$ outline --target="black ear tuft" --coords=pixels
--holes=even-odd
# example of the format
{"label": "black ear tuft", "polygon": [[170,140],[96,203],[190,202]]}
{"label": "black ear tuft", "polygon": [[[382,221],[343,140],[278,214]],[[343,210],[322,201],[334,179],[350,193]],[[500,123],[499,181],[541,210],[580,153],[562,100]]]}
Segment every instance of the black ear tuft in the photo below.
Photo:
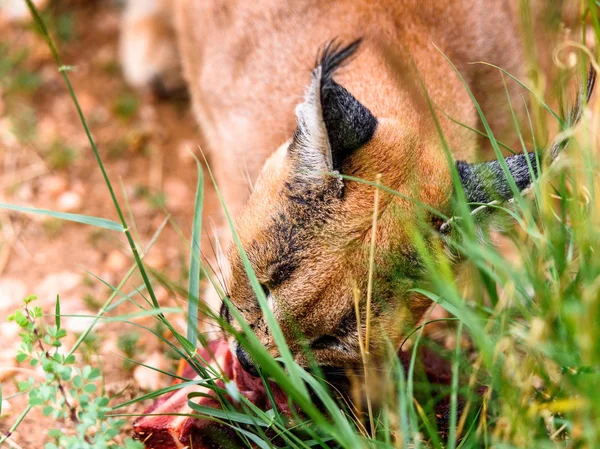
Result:
{"label": "black ear tuft", "polygon": [[[457,161],[456,165],[466,196],[467,201],[471,203],[490,203],[495,200],[504,201],[511,199],[513,194],[499,160],[492,160],[494,161],[476,164],[471,164],[461,161]],[[538,174],[535,153],[529,153],[528,155],[520,154],[510,156],[504,159],[518,190],[521,191],[529,187],[532,181],[529,166],[531,164],[534,176]]]}
{"label": "black ear tuft", "polygon": [[361,38],[345,46],[341,46],[335,39],[325,46],[317,62],[317,68],[321,67],[321,74],[320,91],[323,119],[326,128],[331,150],[332,161],[334,170],[340,170],[344,158],[352,152],[368,142],[372,138],[377,126],[377,120],[368,109],[343,87],[333,80],[334,72],[348,62],[358,49],[361,43]]}
{"label": "black ear tuft", "polygon": [[[498,159],[484,163],[474,164],[458,161],[456,165],[468,201],[474,203],[489,203],[493,201],[505,201],[513,198],[513,194],[504,171]],[[526,154],[515,154],[504,159],[518,190],[522,191],[528,188],[533,181],[532,174],[537,177],[541,167],[538,167],[535,152]],[[585,107],[588,103],[593,92],[596,79],[596,71],[592,65],[589,70],[586,85],[581,88],[575,103],[565,120],[565,124],[569,127],[574,127],[582,116]],[[551,164],[567,144],[573,134],[567,133],[561,133],[554,142],[546,151],[548,160]],[[530,164],[533,172],[529,169]]]}

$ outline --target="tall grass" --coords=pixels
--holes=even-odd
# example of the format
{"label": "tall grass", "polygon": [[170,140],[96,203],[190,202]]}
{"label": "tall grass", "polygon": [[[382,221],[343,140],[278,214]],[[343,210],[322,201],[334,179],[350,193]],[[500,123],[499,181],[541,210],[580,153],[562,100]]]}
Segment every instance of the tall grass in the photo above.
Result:
{"label": "tall grass", "polygon": [[[190,405],[197,415],[231,426],[247,446],[307,448],[367,447],[388,448],[513,448],[600,447],[600,208],[596,124],[586,113],[570,145],[555,163],[545,169],[527,196],[510,204],[496,204],[484,206],[513,224],[503,232],[512,245],[510,261],[493,243],[494,233],[487,231],[466,201],[456,175],[458,219],[451,220],[452,232],[445,237],[434,239],[415,230],[414,243],[419,250],[429,282],[415,290],[448,310],[456,343],[452,349],[444,349],[424,336],[428,321],[408,334],[411,346],[409,360],[400,361],[392,347],[388,371],[370,373],[369,378],[390,392],[367,416],[356,406],[340,400],[316,368],[309,371],[296,365],[247,258],[234,231],[234,239],[260,305],[281,351],[281,360],[273,360],[233,307],[233,318],[240,321],[243,332],[236,337],[262,369],[262,375],[277,382],[299,410],[293,425],[275,410],[263,411],[242,396],[236,405],[216,383],[223,375],[196,362],[198,278],[201,270],[198,245],[202,210],[202,181],[197,184],[194,231],[191,241],[188,323],[187,338],[177,332],[154,298],[151,277],[145,270],[135,242],[80,109],[81,120],[119,216],[121,224],[79,217],[57,216],[125,232],[136,262],[126,277],[138,271],[144,281],[139,292],[122,293],[123,281],[98,314],[98,318],[116,309],[111,305],[116,295],[135,302],[143,309],[140,314],[151,313],[173,333],[170,339],[154,334],[189,362],[202,378],[193,382],[216,391],[223,407],[219,410],[198,406],[190,396]],[[424,376],[419,348],[428,346],[447,359],[451,374],[451,381],[437,386]],[[27,1],[55,56],[76,105],[76,98],[51,39],[34,7]],[[470,275],[466,283],[459,281],[445,246],[464,261],[462,269]],[[114,406],[115,415],[125,406],[192,384],[187,382]],[[500,159],[502,143],[497,141],[478,107],[485,131]],[[527,132],[535,136],[539,110],[550,109],[542,100]],[[590,2],[590,13],[597,32],[597,6]],[[346,176],[346,182],[368,182],[376,189],[390,190],[371,181],[360,181]],[[523,151],[527,151],[525,130],[519,129]],[[111,317],[131,324],[131,316]],[[539,86],[532,86],[539,102]],[[143,291],[151,297],[145,302]],[[440,421],[446,429],[437,428]]]}

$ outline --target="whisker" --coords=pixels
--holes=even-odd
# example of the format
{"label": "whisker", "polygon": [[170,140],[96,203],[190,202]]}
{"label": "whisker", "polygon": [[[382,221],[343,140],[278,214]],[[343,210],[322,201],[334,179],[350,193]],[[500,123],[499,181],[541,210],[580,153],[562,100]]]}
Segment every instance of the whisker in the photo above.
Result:
{"label": "whisker", "polygon": [[251,194],[254,189],[254,184],[250,175],[250,172],[246,161],[245,165],[243,169],[243,174],[244,180],[248,183],[249,189],[249,194],[250,192]]}
{"label": "whisker", "polygon": [[213,275],[213,276],[216,280],[223,291],[225,291],[224,281],[221,278],[213,266],[209,258],[201,251],[201,256],[203,257],[205,261],[205,265],[209,268]]}
{"label": "whisker", "polygon": [[213,251],[215,256],[216,261],[222,276],[224,277],[227,266],[226,267],[227,262],[220,239],[218,230],[213,220],[211,223],[211,229],[216,247],[213,247]]}
{"label": "whisker", "polygon": [[217,233],[216,231],[216,227],[214,223],[215,222],[211,220],[211,230],[213,234],[213,236],[208,235],[208,241],[212,251],[214,257],[214,261],[215,261],[219,270],[219,274],[220,274],[222,278],[221,280],[224,281],[224,274],[221,265],[220,266],[219,256],[215,247],[213,244],[213,238],[218,241]]}

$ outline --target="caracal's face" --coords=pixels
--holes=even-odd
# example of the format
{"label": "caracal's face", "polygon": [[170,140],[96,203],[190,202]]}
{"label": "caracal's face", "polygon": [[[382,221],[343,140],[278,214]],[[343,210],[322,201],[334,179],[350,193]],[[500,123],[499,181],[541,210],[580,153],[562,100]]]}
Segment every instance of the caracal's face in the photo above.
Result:
{"label": "caracal's face", "polygon": [[[342,178],[341,173],[372,181],[381,173],[381,184],[393,187],[438,209],[447,207],[453,191],[446,160],[420,145],[415,135],[411,135],[396,121],[376,118],[346,90],[330,78],[335,66],[355,50],[356,43],[346,48],[326,51],[320,66],[316,69],[304,103],[297,107],[298,127],[292,139],[277,150],[265,164],[249,200],[238,221],[236,231],[246,254],[267,298],[268,307],[277,320],[298,363],[306,365],[311,360],[322,366],[347,366],[361,361],[359,334],[364,338],[367,316],[366,307],[370,268],[369,259],[371,247],[375,248],[372,275],[372,303],[369,316],[371,351],[376,352],[384,347],[387,338],[396,344],[430,304],[426,299],[410,292],[422,278],[422,268],[410,235],[423,220],[414,203],[382,191],[379,201],[374,245],[372,246],[375,187]],[[279,352],[251,285],[238,250],[234,244],[229,253],[229,275],[225,282],[229,300],[272,355],[277,356]],[[245,351],[230,337],[232,346],[242,364],[252,365]],[[241,329],[224,306],[221,313],[236,329]]]}

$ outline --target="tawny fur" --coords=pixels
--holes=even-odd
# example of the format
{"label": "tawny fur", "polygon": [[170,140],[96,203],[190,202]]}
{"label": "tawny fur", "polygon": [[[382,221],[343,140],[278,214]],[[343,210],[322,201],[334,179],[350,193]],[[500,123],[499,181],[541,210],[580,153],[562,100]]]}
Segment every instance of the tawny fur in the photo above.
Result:
{"label": "tawny fur", "polygon": [[[345,160],[342,173],[372,181],[380,173],[382,184],[437,209],[448,210],[453,189],[447,159],[421,85],[421,78],[433,103],[446,140],[456,159],[473,160],[486,157],[479,152],[486,142],[472,132],[451,122],[446,115],[472,128],[481,129],[478,114],[461,80],[445,57],[452,61],[473,91],[497,137],[511,144],[515,138],[504,85],[498,71],[475,62],[483,61],[498,65],[516,76],[523,76],[523,54],[513,2],[470,0],[411,0],[395,1],[345,0],[330,1],[316,0],[177,0],[171,4],[182,67],[191,93],[192,106],[202,133],[202,148],[206,152],[229,210],[237,217],[237,231],[260,281],[270,290],[269,301],[299,362],[305,362],[300,346],[328,335],[338,339],[327,347],[313,351],[318,364],[341,365],[360,361],[353,293],[358,288],[363,322],[374,189],[364,184],[344,181],[344,201],[331,201],[331,207],[309,212],[290,203],[282,193],[297,171],[287,147],[296,127],[295,107],[303,101],[318,50],[334,38],[346,43],[362,37],[364,41],[355,58],[335,74],[335,79],[374,114],[380,123],[372,140]],[[416,204],[383,193],[377,229],[373,336],[387,336],[396,342],[420,319],[430,302],[407,290],[417,285],[418,274],[399,275],[403,270],[410,273],[416,259],[410,233],[419,224]],[[271,353],[278,354],[235,249],[230,252],[231,273],[226,282],[232,301]],[[291,242],[278,240],[273,228],[278,219],[302,228],[295,256],[303,261],[284,282],[273,284],[274,270],[282,260],[273,260],[274,254],[283,254]],[[250,198],[245,172],[257,183]],[[507,83],[512,98],[519,99],[515,83]],[[333,217],[316,226],[320,213]],[[373,338],[376,351],[381,339]],[[519,114],[521,101],[514,101]]]}

